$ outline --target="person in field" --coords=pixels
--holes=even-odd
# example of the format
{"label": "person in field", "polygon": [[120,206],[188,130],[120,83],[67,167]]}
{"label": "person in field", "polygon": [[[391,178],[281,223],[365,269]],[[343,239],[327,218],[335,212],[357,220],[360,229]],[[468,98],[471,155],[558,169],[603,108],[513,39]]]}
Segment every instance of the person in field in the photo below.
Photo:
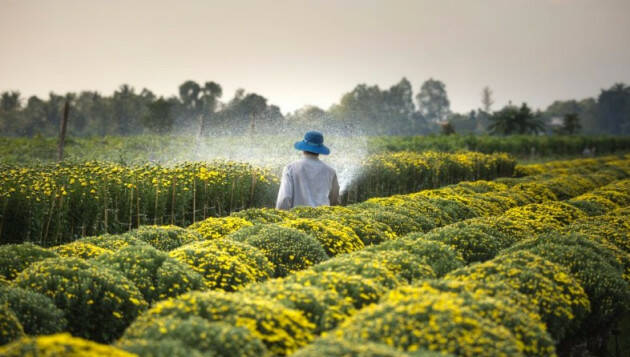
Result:
{"label": "person in field", "polygon": [[303,140],[295,143],[294,148],[303,151],[303,158],[286,166],[283,171],[275,208],[286,210],[299,206],[308,206],[315,207],[325,205],[335,205],[339,203],[339,186],[335,170],[330,166],[319,160],[319,154],[328,155],[330,152],[329,148],[323,145],[324,139],[322,133],[315,131],[308,131],[304,136]]}

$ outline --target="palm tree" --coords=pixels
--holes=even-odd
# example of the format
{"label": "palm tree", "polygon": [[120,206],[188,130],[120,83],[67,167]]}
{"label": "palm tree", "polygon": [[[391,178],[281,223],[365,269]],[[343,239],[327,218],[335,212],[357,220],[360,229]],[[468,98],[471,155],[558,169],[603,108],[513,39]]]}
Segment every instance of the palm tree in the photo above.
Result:
{"label": "palm tree", "polygon": [[535,115],[527,105],[525,102],[520,108],[512,105],[508,105],[499,111],[494,113],[489,119],[491,123],[488,128],[491,133],[496,135],[527,134],[536,134],[544,131],[544,123],[539,117],[539,115]]}

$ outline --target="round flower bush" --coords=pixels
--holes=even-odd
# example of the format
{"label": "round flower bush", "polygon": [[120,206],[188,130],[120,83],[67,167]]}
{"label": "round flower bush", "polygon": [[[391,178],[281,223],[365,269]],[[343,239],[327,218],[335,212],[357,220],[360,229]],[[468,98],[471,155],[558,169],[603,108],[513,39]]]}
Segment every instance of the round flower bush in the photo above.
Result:
{"label": "round flower bush", "polygon": [[340,206],[320,206],[316,207],[302,206],[298,206],[288,211],[293,215],[298,218],[318,218],[325,215],[350,214],[354,212],[351,208]]}
{"label": "round flower bush", "polygon": [[0,355],[8,357],[36,356],[41,357],[76,356],[97,356],[120,357],[133,357],[134,355],[112,346],[99,344],[95,342],[72,336],[67,333],[57,334],[44,336],[30,337],[24,337],[5,346],[0,347]]}
{"label": "round flower bush", "polygon": [[359,238],[353,230],[338,223],[332,220],[320,219],[316,220],[301,218],[300,219],[284,221],[280,226],[297,229],[316,238],[321,244],[329,256],[334,256],[339,254],[352,252],[364,248],[364,244]]}
{"label": "round flower bush", "polygon": [[[573,199],[565,202],[583,211],[589,216],[597,216],[605,214],[609,211],[611,206],[608,206],[599,201],[594,200],[580,199]],[[612,205],[612,202],[609,203]]]}
{"label": "round flower bush", "polygon": [[608,214],[611,216],[617,216],[626,217],[630,216],[630,206],[626,207],[623,207],[615,209]]}
{"label": "round flower bush", "polygon": [[421,349],[450,353],[461,356],[523,356],[521,343],[505,328],[488,319],[484,318],[466,305],[464,299],[455,295],[442,292],[417,294],[411,297],[398,289],[389,293],[384,302],[366,307],[349,319],[342,323],[335,333],[339,337],[350,340],[367,340],[386,344],[400,350],[411,352]]}
{"label": "round flower bush", "polygon": [[320,217],[327,221],[334,220],[344,226],[348,227],[353,230],[365,246],[377,244],[397,238],[397,236],[389,226],[385,224],[369,218],[368,216],[356,213],[352,214],[344,214],[324,216]]}
{"label": "round flower bush", "polygon": [[425,240],[423,233],[413,233],[402,238],[366,248],[366,251],[405,251],[412,254],[424,264],[430,265],[437,277],[441,277],[450,271],[464,266],[465,263],[460,253],[450,246],[438,241]]}
{"label": "round flower bush", "polygon": [[328,271],[318,272],[311,270],[305,270],[291,275],[286,278],[286,282],[294,282],[303,286],[312,286],[335,292],[350,300],[357,310],[364,306],[377,302],[382,295],[388,290],[373,280],[365,278],[359,275],[353,275],[345,273]]}
{"label": "round flower bush", "polygon": [[466,288],[464,283],[445,280],[425,280],[415,287],[403,287],[396,292],[397,298],[410,299],[420,299],[426,294],[445,293],[453,298],[462,298],[467,306],[482,317],[508,329],[512,335],[522,342],[524,354],[528,356],[555,356],[555,350],[554,343],[539,315],[531,312],[514,303],[511,297],[504,298],[505,294],[491,296],[484,294],[483,290]]}
{"label": "round flower bush", "polygon": [[281,222],[286,219],[293,219],[298,218],[292,213],[284,210],[280,210],[267,208],[251,208],[237,212],[233,213],[230,216],[242,218],[254,224],[260,224],[277,223]]}
{"label": "round flower bush", "polygon": [[141,226],[127,233],[132,236],[143,241],[160,250],[167,251],[171,250],[192,242],[201,240],[202,238],[200,234],[195,231],[172,225],[160,226],[152,225],[150,226]]}
{"label": "round flower bush", "polygon": [[558,199],[556,195],[543,183],[537,182],[528,182],[526,183],[520,183],[516,184],[510,188],[510,191],[526,195],[530,199],[532,203],[540,203],[546,201],[557,201]]}
{"label": "round flower bush", "polygon": [[541,204],[532,204],[511,209],[504,214],[505,218],[522,222],[526,224],[533,233],[543,233],[550,229],[560,229],[565,226],[578,219],[586,217],[586,214],[578,208],[562,202],[548,202]]}
{"label": "round flower bush", "polygon": [[49,258],[59,257],[56,253],[31,243],[23,243],[21,244],[9,244],[0,246],[0,275],[4,276],[7,280],[12,280],[23,270],[34,263]]}
{"label": "round flower bush", "polygon": [[626,193],[621,190],[617,190],[601,188],[592,192],[592,194],[597,196],[602,197],[616,204],[621,207],[625,207],[630,205],[630,194]]}
{"label": "round flower bush", "polygon": [[332,337],[319,338],[310,344],[290,356],[295,357],[318,357],[322,356],[333,357],[419,357],[447,357],[451,355],[427,351],[415,351],[412,353],[408,353],[400,351],[383,343],[378,343],[362,340],[347,340],[331,336]]}
{"label": "round flower bush", "polygon": [[510,254],[500,255],[493,259],[485,262],[456,270],[447,274],[445,278],[467,282],[472,281],[493,282],[500,281],[529,297],[532,305],[540,315],[547,326],[549,332],[556,341],[562,340],[567,331],[574,331],[580,325],[584,318],[590,311],[590,304],[587,296],[580,284],[562,267],[538,256],[524,251],[519,251]]}
{"label": "round flower bush", "polygon": [[[417,280],[426,279],[435,277],[435,273],[430,265],[426,264],[424,259],[408,251],[381,250],[379,251],[362,251],[347,255],[337,257],[316,266],[313,269],[317,271],[335,271],[364,276],[382,284],[387,287],[392,288],[403,282],[407,283],[411,283]],[[392,274],[393,278],[385,272],[380,268],[384,268]]]}
{"label": "round flower bush", "polygon": [[168,316],[151,319],[142,323],[133,324],[127,329],[118,345],[126,350],[125,345],[130,344],[135,340],[156,341],[177,341],[187,350],[194,350],[199,352],[203,355],[208,355],[225,357],[238,356],[248,357],[269,356],[269,352],[261,340],[257,338],[246,328],[233,326],[223,322],[211,322],[200,317],[192,316],[183,319]]}
{"label": "round flower bush", "polygon": [[384,208],[388,210],[408,216],[421,226],[421,230],[426,232],[436,227],[448,224],[452,222],[452,218],[445,212],[430,203],[428,199],[413,199],[409,197],[400,195],[397,195],[384,198],[372,198],[361,204],[356,206],[361,207],[370,208],[374,207],[379,208]]}
{"label": "round flower bush", "polygon": [[289,308],[301,311],[308,320],[313,323],[316,327],[314,332],[319,335],[324,331],[331,330],[348,317],[354,312],[354,308],[350,300],[341,296],[335,291],[313,286],[305,286],[295,283],[287,282],[281,279],[274,279],[264,283],[250,285],[243,291],[254,295],[264,297],[275,301]]}
{"label": "round flower bush", "polygon": [[227,291],[234,291],[251,282],[255,282],[262,273],[256,267],[251,265],[235,256],[223,251],[218,251],[210,247],[199,246],[193,243],[176,249],[170,252],[169,256],[179,262],[185,264],[204,278],[204,286],[209,289],[221,289]]}
{"label": "round flower bush", "polygon": [[[23,327],[14,313],[6,304],[2,304],[4,305],[0,305],[0,345],[6,344],[19,338],[24,335]],[[0,352],[2,351],[0,346]]]}
{"label": "round flower bush", "polygon": [[403,280],[398,278],[395,273],[388,265],[385,259],[378,259],[375,253],[371,255],[369,253],[361,255],[357,254],[339,256],[317,265],[312,268],[315,272],[338,272],[350,275],[357,275],[369,279],[386,288],[391,289],[403,284]]}
{"label": "round flower bush", "polygon": [[264,254],[275,267],[274,277],[280,277],[285,276],[290,272],[302,270],[308,267],[328,259],[328,256],[320,243],[313,237],[295,229],[269,224],[271,225],[259,225],[242,229],[228,236],[232,240],[242,242],[257,248]]}
{"label": "round flower bush", "polygon": [[63,311],[56,307],[51,299],[43,294],[13,286],[2,286],[0,289],[0,305],[6,305],[15,315],[22,326],[25,333],[31,335],[51,334],[63,331],[66,327],[67,323]]}
{"label": "round flower bush", "polygon": [[76,257],[84,259],[91,259],[99,256],[105,253],[111,252],[111,250],[99,247],[95,245],[88,243],[77,241],[49,248],[60,256],[69,258]]}
{"label": "round flower bush", "polygon": [[450,225],[444,227],[438,228],[427,233],[423,237],[424,239],[437,241],[453,247],[459,252],[467,264],[474,262],[485,261],[491,259],[499,253],[499,251],[509,246],[512,242],[499,239],[505,235],[494,236],[486,233],[481,229],[474,227],[470,227]]}
{"label": "round flower bush", "polygon": [[127,234],[114,235],[110,234],[104,234],[104,235],[81,238],[77,242],[87,243],[102,248],[114,251],[124,248],[128,246],[147,246],[149,244],[139,239]]}
{"label": "round flower bush", "polygon": [[187,228],[194,231],[195,231],[201,235],[203,239],[220,239],[244,227],[252,226],[252,223],[242,218],[234,216],[229,217],[221,217],[219,218],[211,217],[199,222],[194,223]]}
{"label": "round flower bush", "polygon": [[621,216],[605,215],[603,216],[598,216],[581,219],[574,222],[564,229],[567,232],[572,232],[584,234],[597,241],[606,241],[611,243],[630,254],[630,216]]}
{"label": "round flower bush", "polygon": [[290,309],[266,299],[242,293],[227,293],[219,291],[209,291],[207,292],[194,292],[183,294],[178,297],[159,302],[137,319],[129,328],[132,332],[137,326],[144,326],[156,318],[165,317],[184,319],[194,316],[202,318],[211,322],[217,321],[248,329],[254,337],[263,341],[270,352],[279,355],[287,355],[312,341],[314,327],[300,312]]}
{"label": "round flower bush", "polygon": [[266,280],[274,275],[275,267],[273,263],[271,263],[262,251],[248,244],[228,239],[221,240],[207,240],[193,243],[188,247],[195,248],[206,248],[225,253],[237,258],[242,262],[254,268],[254,273],[256,277],[256,281],[261,281]]}
{"label": "round flower bush", "polygon": [[15,280],[15,285],[41,293],[51,298],[57,307],[63,311],[68,321],[68,331],[77,336],[101,342],[109,342],[120,336],[125,328],[146,308],[147,304],[142,295],[133,283],[119,273],[105,269],[98,265],[89,263],[79,258],[50,258],[34,264],[19,274]]}
{"label": "round flower bush", "polygon": [[122,340],[117,343],[116,347],[138,356],[165,357],[203,357],[210,354],[204,354],[198,350],[184,345],[182,341],[169,339],[155,340],[131,339],[133,340]]}
{"label": "round flower bush", "polygon": [[583,236],[574,234],[570,235],[550,234],[521,242],[505,252],[525,250],[566,268],[576,279],[584,289],[589,298],[592,311],[584,322],[583,332],[588,334],[602,330],[606,330],[617,317],[622,315],[630,306],[630,285],[623,279],[624,267],[618,263],[613,253],[605,247]]}
{"label": "round flower bush", "polygon": [[98,256],[96,262],[122,274],[132,281],[142,294],[145,300],[149,303],[169,297],[173,297],[186,292],[199,289],[203,286],[203,279],[187,265],[169,257],[167,253],[158,250],[150,246],[130,246],[115,252]]}
{"label": "round flower bush", "polygon": [[364,209],[360,210],[360,215],[366,217],[371,220],[384,224],[390,227],[393,232],[398,236],[403,236],[409,233],[422,231],[422,226],[414,221],[411,217],[377,206],[372,206],[372,208]]}

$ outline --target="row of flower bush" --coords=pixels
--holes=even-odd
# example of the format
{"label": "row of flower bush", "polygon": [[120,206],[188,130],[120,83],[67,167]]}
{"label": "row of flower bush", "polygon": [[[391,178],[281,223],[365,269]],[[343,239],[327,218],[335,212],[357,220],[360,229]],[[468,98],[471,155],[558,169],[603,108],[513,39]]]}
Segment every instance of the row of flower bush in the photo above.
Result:
{"label": "row of flower bush", "polygon": [[[153,224],[186,226],[210,216],[222,216],[250,207],[268,207],[274,204],[279,182],[277,171],[237,162],[218,161],[207,163],[183,163],[170,167],[155,165],[127,166],[105,162],[87,162],[79,164],[61,164],[41,166],[20,166],[0,165],[0,240],[4,243],[30,241],[49,246],[96,234],[125,232],[142,225]],[[367,158],[361,165],[362,169],[343,198],[345,202],[356,202],[370,197],[409,192],[452,184],[463,180],[486,179],[512,175],[516,161],[503,154],[488,155],[475,153],[450,154],[428,153],[401,153],[379,155]]]}
{"label": "row of flower bush", "polygon": [[[517,183],[472,182],[411,195],[377,199],[347,207],[300,208],[289,212],[262,209],[239,212],[231,217],[210,219],[190,227],[193,232],[175,227],[144,227],[128,234],[87,238],[71,244],[45,249],[32,245],[11,246],[2,252],[2,275],[13,282],[11,288],[21,288],[39,296],[49,296],[68,321],[68,332],[94,340],[108,342],[118,337],[129,323],[136,321],[128,331],[138,330],[137,336],[127,332],[119,344],[131,351],[147,353],[158,349],[157,344],[166,351],[189,351],[195,344],[190,333],[165,338],[159,343],[148,342],[170,331],[174,334],[184,330],[213,331],[214,336],[238,336],[248,333],[252,336],[212,343],[210,349],[219,346],[257,351],[256,343],[264,342],[265,349],[277,354],[285,354],[308,342],[318,333],[331,329],[357,309],[377,301],[387,290],[422,279],[438,277],[469,262],[487,259],[496,253],[482,251],[466,254],[456,243],[430,239],[419,245],[413,239],[392,239],[413,232],[423,232],[473,217],[481,228],[484,218],[529,203],[557,199],[558,177],[535,182]],[[576,194],[583,194],[629,173],[627,165],[580,177],[563,175],[564,187],[571,187]],[[188,291],[214,289],[215,291],[189,294],[175,300],[157,301]],[[338,342],[320,348],[345,349],[355,345]],[[286,274],[262,286],[251,283]],[[136,316],[147,306],[147,302],[154,306],[137,321]],[[59,324],[41,334],[66,330]],[[223,293],[216,290],[232,291],[244,288],[248,293]],[[497,224],[483,233],[502,230],[504,226]],[[88,262],[75,258],[62,258],[78,255],[92,260]],[[152,326],[153,335],[143,335],[148,328],[142,325]],[[256,341],[247,346],[239,345],[237,341]],[[212,321],[222,321],[231,325],[218,326]],[[303,272],[296,272],[320,262],[315,267]],[[598,191],[607,192],[616,190],[604,187]],[[44,258],[51,258],[44,262],[30,264]],[[104,264],[112,269],[97,269]],[[205,321],[190,321],[191,316]],[[352,256],[339,254],[356,251]],[[368,244],[376,248],[361,249]],[[515,232],[519,226],[507,228]]]}

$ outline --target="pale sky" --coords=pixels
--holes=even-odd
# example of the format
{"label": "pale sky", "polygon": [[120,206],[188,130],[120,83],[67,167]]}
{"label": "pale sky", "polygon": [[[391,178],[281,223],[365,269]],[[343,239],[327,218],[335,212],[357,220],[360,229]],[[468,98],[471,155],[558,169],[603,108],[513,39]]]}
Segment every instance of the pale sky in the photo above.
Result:
{"label": "pale sky", "polygon": [[180,84],[186,80],[219,82],[224,90],[223,101],[228,101],[238,87],[261,94],[286,113],[307,104],[327,108],[360,83],[388,88],[405,76],[412,82],[415,96],[423,81],[431,77],[445,82],[453,111],[464,112],[480,107],[481,89],[487,85],[494,91],[495,110],[510,100],[516,103],[527,102],[534,107],[543,109],[556,99],[579,99],[596,96],[615,82],[630,84],[630,0],[264,0],[185,1],[139,0],[0,0],[0,90],[19,90],[25,98],[31,95],[46,96],[49,91],[64,93],[68,91],[97,90],[109,96],[120,84],[127,83],[139,90],[145,87],[160,95],[175,95]]}

